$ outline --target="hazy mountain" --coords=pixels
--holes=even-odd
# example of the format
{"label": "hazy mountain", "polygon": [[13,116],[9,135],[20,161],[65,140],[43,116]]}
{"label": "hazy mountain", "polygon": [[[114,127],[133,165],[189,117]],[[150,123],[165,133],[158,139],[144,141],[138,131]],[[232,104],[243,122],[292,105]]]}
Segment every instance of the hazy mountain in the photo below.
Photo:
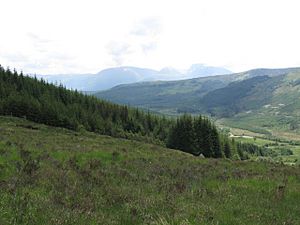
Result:
{"label": "hazy mountain", "polygon": [[82,74],[48,75],[38,75],[39,78],[42,78],[52,83],[61,83],[65,86],[70,89],[75,89],[83,91],[96,91],[108,89],[121,84],[127,84],[139,82],[154,81],[161,80],[165,81],[172,80],[179,80],[193,77],[202,76],[209,76],[217,74],[226,74],[229,72],[226,69],[217,67],[211,67],[198,64],[192,66],[186,71],[179,71],[174,68],[168,67],[163,68],[159,71],[151,69],[134,67],[121,67],[111,68],[103,70],[96,74]]}
{"label": "hazy mountain", "polygon": [[203,77],[217,75],[231,74],[233,72],[229,70],[221,67],[218,67],[206,66],[203,64],[193,64],[187,71],[186,73],[187,77],[188,78]]}
{"label": "hazy mountain", "polygon": [[65,86],[69,89],[85,90],[90,85],[89,83],[94,79],[95,75],[93,74],[58,74],[56,75],[36,75],[37,78],[41,79],[41,78],[51,83],[63,84]]}
{"label": "hazy mountain", "polygon": [[84,91],[89,91],[104,90],[120,84],[125,84],[143,81],[149,81],[154,80],[157,76],[158,72],[154,70],[141,68],[131,67],[119,67],[115,68],[111,68],[103,70],[96,74],[78,74],[70,75],[72,74],[61,75],[57,75],[37,76],[43,78],[50,82],[55,83],[61,83],[65,86],[70,89],[76,89]]}

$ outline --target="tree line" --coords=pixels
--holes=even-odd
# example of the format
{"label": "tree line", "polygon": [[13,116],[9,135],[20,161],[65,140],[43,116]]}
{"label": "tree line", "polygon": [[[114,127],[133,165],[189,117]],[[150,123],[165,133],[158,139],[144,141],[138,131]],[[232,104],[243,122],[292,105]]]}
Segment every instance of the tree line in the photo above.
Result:
{"label": "tree line", "polygon": [[85,130],[111,136],[138,140],[162,144],[171,148],[177,149],[197,155],[203,154],[206,157],[213,157],[217,158],[224,157],[230,158],[237,154],[241,159],[245,154],[242,144],[237,144],[233,142],[225,135],[219,132],[216,127],[210,120],[203,116],[193,117],[189,115],[184,115],[176,119],[169,118],[126,106],[114,104],[97,98],[93,96],[86,95],[81,93],[76,90],[68,90],[64,86],[51,84],[42,79],[40,80],[19,73],[15,70],[5,69],[0,64],[0,114],[25,118],[35,122],[53,126],[62,127],[78,131]]}

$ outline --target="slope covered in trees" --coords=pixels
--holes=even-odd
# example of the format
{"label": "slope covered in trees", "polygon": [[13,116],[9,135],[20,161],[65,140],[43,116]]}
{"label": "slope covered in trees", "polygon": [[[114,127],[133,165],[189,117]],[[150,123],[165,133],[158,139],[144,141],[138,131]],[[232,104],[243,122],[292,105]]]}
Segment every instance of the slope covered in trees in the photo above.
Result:
{"label": "slope covered in trees", "polygon": [[27,77],[21,74],[0,68],[0,113],[3,115],[10,115],[20,117],[25,117],[30,120],[41,123],[54,126],[63,127],[75,130],[85,129],[97,133],[121,137],[127,137],[127,135],[138,134],[141,136],[148,136],[162,141],[166,139],[166,130],[171,122],[162,117],[158,117],[135,109],[130,109],[126,106],[121,106],[97,99],[95,97],[84,95],[76,91],[72,91],[68,90],[62,86],[57,86],[32,78]]}
{"label": "slope covered in trees", "polygon": [[62,127],[74,130],[86,130],[102,134],[118,137],[142,140],[148,142],[153,142],[162,144],[172,148],[182,150],[197,155],[202,154],[207,157],[230,157],[234,154],[239,154],[239,157],[244,158],[244,153],[242,145],[230,144],[227,137],[219,133],[216,127],[208,119],[201,117],[193,117],[185,115],[175,120],[155,115],[138,110],[100,100],[95,97],[85,95],[76,91],[68,90],[62,86],[56,86],[35,78],[31,78],[10,70],[0,67],[0,114],[26,118],[29,120],[53,126]]}

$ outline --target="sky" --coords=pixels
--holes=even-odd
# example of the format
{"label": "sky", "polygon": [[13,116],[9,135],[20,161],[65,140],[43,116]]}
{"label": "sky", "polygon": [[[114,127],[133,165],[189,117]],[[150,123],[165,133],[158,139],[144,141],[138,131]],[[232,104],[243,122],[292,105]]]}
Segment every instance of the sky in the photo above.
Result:
{"label": "sky", "polygon": [[157,69],[165,67],[173,67],[179,69],[187,69],[191,64],[200,63],[215,66],[221,66],[236,72],[262,67],[267,68],[295,67],[300,66],[300,31],[299,27],[300,15],[299,11],[300,1],[294,0],[123,0],[0,0],[1,9],[0,18],[1,31],[0,36],[0,64],[5,67],[15,68],[26,73],[39,74],[94,73],[109,67],[124,66],[133,66]]}

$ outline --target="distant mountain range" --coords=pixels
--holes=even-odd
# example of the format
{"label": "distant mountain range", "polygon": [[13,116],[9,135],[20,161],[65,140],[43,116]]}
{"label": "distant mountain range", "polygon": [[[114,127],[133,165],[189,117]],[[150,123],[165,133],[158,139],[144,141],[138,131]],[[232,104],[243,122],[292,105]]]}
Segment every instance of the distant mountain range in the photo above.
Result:
{"label": "distant mountain range", "polygon": [[127,84],[139,82],[154,81],[160,80],[164,81],[171,80],[178,80],[198,77],[218,75],[225,74],[229,74],[232,72],[222,67],[216,67],[208,66],[201,64],[193,64],[188,70],[184,71],[180,71],[173,68],[168,67],[164,68],[159,71],[151,69],[134,67],[121,67],[111,68],[103,70],[96,74],[69,74],[47,75],[38,75],[37,78],[42,78],[52,83],[60,83],[70,89],[76,89],[82,91],[98,91],[108,89],[121,84]]}
{"label": "distant mountain range", "polygon": [[300,68],[287,68],[285,69],[256,69],[240,73],[225,75],[205,77],[175,81],[164,81],[148,82],[124,85],[120,85],[109,90],[96,93],[96,97],[103,98],[118,103],[141,107],[165,114],[176,115],[182,113],[206,114],[222,120],[224,122],[236,127],[245,128],[255,131],[259,130],[265,133],[280,129],[286,131],[300,132]]}

